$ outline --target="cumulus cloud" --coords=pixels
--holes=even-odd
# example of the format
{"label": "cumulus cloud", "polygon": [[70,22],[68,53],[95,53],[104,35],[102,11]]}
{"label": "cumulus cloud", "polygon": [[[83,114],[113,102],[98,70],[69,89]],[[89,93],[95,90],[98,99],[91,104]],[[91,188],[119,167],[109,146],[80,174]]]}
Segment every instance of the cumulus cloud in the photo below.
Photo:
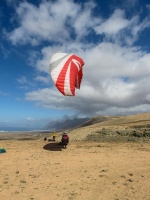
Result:
{"label": "cumulus cloud", "polygon": [[138,25],[139,18],[137,15],[130,18],[131,19],[126,18],[125,11],[120,9],[116,9],[108,19],[104,19],[101,24],[99,24],[93,29],[95,30],[97,34],[103,34],[108,41],[113,41],[118,43],[125,44],[123,43],[130,45],[134,43],[137,38],[136,38],[138,33],[140,29],[137,29]]}
{"label": "cumulus cloud", "polygon": [[[42,40],[49,41],[59,43],[59,42],[63,43],[64,41],[71,40],[72,34],[80,34],[80,31],[82,31],[82,35],[87,34],[86,29],[94,23],[87,21],[91,15],[91,11],[89,7],[85,3],[85,8],[81,11],[81,6],[76,3],[68,0],[64,1],[58,0],[54,2],[43,1],[38,7],[32,4],[26,2],[20,3],[19,7],[16,8],[16,17],[19,22],[19,26],[11,32],[7,34],[8,39],[15,45],[29,43],[33,45],[38,45]],[[91,5],[92,6],[96,5],[93,2]]]}
{"label": "cumulus cloud", "polygon": [[33,80],[30,80],[32,79],[27,76],[22,76],[16,79],[18,80],[16,80],[19,84],[19,88],[23,90],[27,90],[35,86],[36,85]]}
{"label": "cumulus cloud", "polygon": [[125,19],[124,13],[125,12],[119,9],[116,9],[110,18],[102,22],[103,23],[96,27],[95,28],[96,32],[99,34],[105,33],[106,34],[110,35],[118,33],[118,32],[127,27],[128,27],[131,22],[130,21],[130,20]]}
{"label": "cumulus cloud", "polygon": [[[47,108],[66,109],[70,109],[80,114],[120,114],[146,110],[150,108],[150,90],[149,88],[150,80],[149,76],[150,72],[150,53],[143,51],[141,47],[134,44],[139,39],[141,32],[150,27],[150,17],[148,14],[142,21],[137,13],[127,17],[126,10],[115,8],[108,18],[104,19],[101,15],[92,15],[97,4],[91,1],[87,3],[78,4],[73,1],[66,0],[66,1],[59,0],[53,2],[44,1],[38,6],[33,5],[26,2],[21,3],[16,9],[18,21],[18,27],[7,34],[8,38],[14,45],[25,44],[39,45],[43,42],[47,41],[47,45],[41,48],[40,51],[32,51],[29,61],[40,74],[34,79],[48,84],[48,87],[32,91],[26,93],[26,100],[37,102],[37,106],[42,106]],[[76,96],[71,98],[65,97],[60,94],[51,81],[51,85],[48,82],[50,57],[56,52],[67,52],[74,53],[81,56],[85,62],[83,69],[84,74],[81,89],[76,91]],[[136,4],[135,0],[131,3]],[[43,73],[46,74],[43,78]]]}
{"label": "cumulus cloud", "polygon": [[[87,115],[110,113],[112,112],[121,114],[121,112],[127,113],[131,110],[134,110],[133,107],[140,108],[144,109],[144,105],[149,105],[150,103],[148,93],[149,95],[150,89],[147,87],[150,83],[150,77],[149,79],[150,70],[149,66],[150,60],[150,54],[144,52],[138,48],[134,47],[123,47],[117,44],[107,43],[103,42],[103,43],[87,48],[86,51],[80,51],[80,56],[84,59],[85,63],[83,70],[84,75],[81,87],[81,90],[76,90],[76,96],[71,98],[71,102],[68,97],[63,97],[55,87],[48,88],[31,92],[26,94],[26,99],[32,101],[36,101],[37,105],[44,106],[48,108],[65,109],[70,109],[74,110],[79,114],[89,114]],[[47,51],[43,50],[43,58],[45,61],[45,55]]]}
{"label": "cumulus cloud", "polygon": [[42,76],[38,76],[34,79],[37,81],[47,84],[50,82],[50,77],[46,76],[48,77]]}
{"label": "cumulus cloud", "polygon": [[[57,45],[62,45],[66,42],[68,45],[74,41],[77,42],[77,41],[81,42],[91,34],[95,32],[95,36],[104,36],[108,40],[112,41],[112,40],[123,43],[124,42],[129,45],[132,45],[136,40],[140,31],[150,26],[149,17],[148,15],[143,21],[144,22],[139,22],[139,15],[133,15],[129,18],[126,13],[124,9],[115,9],[109,18],[104,19],[100,14],[96,16],[93,14],[95,9],[97,5],[92,1],[87,2],[80,4],[67,0],[63,1],[61,0],[53,1],[45,1],[41,2],[38,6],[27,2],[23,2],[16,6],[16,21],[18,22],[18,26],[13,31],[5,33],[7,37],[14,45],[21,44],[32,44],[33,46],[41,44],[44,41],[51,42],[50,46]],[[136,1],[132,1],[132,5],[136,3]],[[65,7],[65,10],[61,9]],[[89,38],[87,42],[90,42]]]}

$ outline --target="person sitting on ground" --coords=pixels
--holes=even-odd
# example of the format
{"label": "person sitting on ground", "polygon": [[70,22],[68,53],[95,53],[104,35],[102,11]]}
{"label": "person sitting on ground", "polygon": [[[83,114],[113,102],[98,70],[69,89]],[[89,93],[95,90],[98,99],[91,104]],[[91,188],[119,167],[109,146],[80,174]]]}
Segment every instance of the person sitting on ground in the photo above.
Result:
{"label": "person sitting on ground", "polygon": [[65,140],[67,145],[69,142],[69,137],[67,133],[68,132],[63,132],[62,139],[61,140],[63,143]]}

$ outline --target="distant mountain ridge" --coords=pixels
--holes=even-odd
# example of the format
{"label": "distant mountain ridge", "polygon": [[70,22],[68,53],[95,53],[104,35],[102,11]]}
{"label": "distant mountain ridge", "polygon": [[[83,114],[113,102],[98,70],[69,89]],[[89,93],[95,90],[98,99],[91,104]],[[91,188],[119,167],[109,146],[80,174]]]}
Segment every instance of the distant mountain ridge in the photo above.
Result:
{"label": "distant mountain ridge", "polygon": [[46,129],[58,130],[71,129],[76,127],[84,123],[90,119],[91,118],[74,118],[72,119],[66,119],[62,121],[54,121],[49,123],[46,127]]}
{"label": "distant mountain ridge", "polygon": [[91,118],[86,117],[88,118],[80,118],[66,119],[62,121],[54,121],[49,123],[46,127],[46,129],[59,130],[70,129],[84,127],[99,123],[107,121],[114,119],[117,119],[121,116],[95,116]]}
{"label": "distant mountain ridge", "polygon": [[78,129],[86,127],[92,127],[111,126],[131,126],[136,125],[149,124],[150,122],[150,113],[141,113],[139,114],[132,115],[126,116],[95,116],[91,118],[80,118],[66,119],[62,121],[54,121],[49,123],[46,127],[46,129],[56,130],[73,129]]}

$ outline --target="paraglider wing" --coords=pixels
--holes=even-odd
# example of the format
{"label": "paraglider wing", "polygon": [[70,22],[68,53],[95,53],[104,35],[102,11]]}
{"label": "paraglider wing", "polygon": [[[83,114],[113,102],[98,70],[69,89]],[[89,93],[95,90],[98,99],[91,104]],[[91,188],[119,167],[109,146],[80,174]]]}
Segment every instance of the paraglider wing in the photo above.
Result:
{"label": "paraglider wing", "polygon": [[53,55],[50,62],[50,73],[53,81],[58,89],[63,95],[68,96],[75,96],[75,88],[79,89],[81,84],[83,74],[82,73],[82,68],[84,64],[84,61],[79,57],[73,54],[61,53],[57,53]]}

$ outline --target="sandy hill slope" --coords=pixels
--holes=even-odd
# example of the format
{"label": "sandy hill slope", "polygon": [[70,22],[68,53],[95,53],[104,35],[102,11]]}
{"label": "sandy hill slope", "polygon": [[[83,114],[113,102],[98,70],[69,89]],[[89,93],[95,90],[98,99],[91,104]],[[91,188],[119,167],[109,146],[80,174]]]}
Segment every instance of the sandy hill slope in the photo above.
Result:
{"label": "sandy hill slope", "polygon": [[95,116],[93,117],[87,121],[77,127],[79,128],[80,127],[84,127],[89,126],[95,124],[97,124],[103,122],[109,121],[120,118],[120,116]]}
{"label": "sandy hill slope", "polygon": [[106,135],[109,136],[113,136],[119,139],[115,136],[132,136],[138,138],[142,137],[146,138],[150,136],[150,113],[140,113],[142,114],[137,114],[129,116],[120,116],[106,117],[95,117],[90,120],[86,123],[82,124],[81,126],[69,131],[69,133],[71,140],[83,140],[87,139],[89,135],[98,135],[102,137],[103,139]]}

